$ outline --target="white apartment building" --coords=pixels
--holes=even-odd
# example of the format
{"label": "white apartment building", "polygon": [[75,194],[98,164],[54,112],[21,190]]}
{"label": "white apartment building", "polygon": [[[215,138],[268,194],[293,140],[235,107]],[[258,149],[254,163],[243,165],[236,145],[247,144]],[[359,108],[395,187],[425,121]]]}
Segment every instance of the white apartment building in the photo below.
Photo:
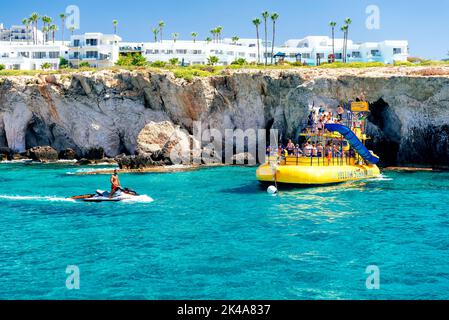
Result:
{"label": "white apartment building", "polygon": [[87,62],[91,67],[100,68],[113,66],[119,58],[119,44],[122,39],[116,35],[108,35],[100,33],[86,33],[82,35],[72,35],[69,47],[69,55],[68,59],[70,64],[74,67],[76,67],[83,62]]}
{"label": "white apartment building", "polygon": [[[289,40],[281,47],[275,48],[275,54],[279,52],[279,56],[284,55],[284,59],[291,62],[296,61],[300,61],[309,65],[314,65],[325,62],[328,62],[329,56],[335,52],[335,61],[343,61],[343,39],[334,39],[334,48],[332,38],[325,36],[310,36],[303,39],[295,39]],[[401,62],[407,61],[409,54],[408,45],[408,41],[389,41],[377,42],[355,43],[351,40],[348,40],[347,47],[347,62],[382,62],[390,65],[396,61]]]}
{"label": "white apartment building", "polygon": [[11,42],[20,42],[33,43],[34,36],[37,34],[37,44],[44,44],[44,36],[41,30],[37,30],[33,27],[29,26],[28,28],[22,25],[13,25],[9,29],[4,27],[4,24],[0,23],[0,41]]}
{"label": "white apartment building", "polygon": [[59,69],[60,57],[68,57],[68,48],[60,42],[46,44],[32,45],[34,44],[20,43],[0,42],[0,64],[4,65],[6,69],[17,70],[41,70],[44,64],[50,64],[50,69]]}
{"label": "white apartment building", "polygon": [[215,56],[219,58],[219,65],[228,65],[237,59],[242,58],[249,62],[257,61],[257,39],[243,39],[234,43],[231,39],[225,39],[219,42],[193,41],[171,41],[167,40],[162,42],[144,43],[142,53],[148,62],[162,61],[167,62],[173,58],[177,58],[182,65],[201,64],[207,64],[209,56]]}
{"label": "white apartment building", "polygon": [[[86,62],[92,67],[101,68],[113,66],[119,58],[120,54],[135,53],[141,53],[149,62],[162,61],[166,62],[176,57],[181,65],[208,64],[208,57],[215,56],[219,58],[219,65],[228,65],[239,59],[244,59],[250,63],[259,61],[264,63],[266,55],[271,62],[271,43],[267,43],[268,50],[265,54],[264,41],[255,39],[241,39],[235,42],[228,38],[217,42],[174,40],[165,40],[161,42],[123,42],[119,36],[99,33],[87,33],[80,35],[72,35],[68,48],[61,42],[32,45],[28,34],[21,36],[24,27],[11,28],[6,35],[18,34],[16,40],[0,41],[0,63],[8,69],[15,69],[30,70],[41,69],[44,63],[50,63],[53,69],[59,68],[59,56],[67,59],[72,67],[78,67],[82,62]],[[316,65],[328,61],[330,56],[335,51],[335,61],[343,61],[343,39],[332,39],[326,36],[309,36],[302,39],[292,39],[274,48],[274,61],[284,60],[292,62],[296,61],[310,65]],[[347,47],[347,62],[380,62],[391,64],[397,61],[407,61],[409,53],[407,41],[390,41],[358,43],[348,40]]]}

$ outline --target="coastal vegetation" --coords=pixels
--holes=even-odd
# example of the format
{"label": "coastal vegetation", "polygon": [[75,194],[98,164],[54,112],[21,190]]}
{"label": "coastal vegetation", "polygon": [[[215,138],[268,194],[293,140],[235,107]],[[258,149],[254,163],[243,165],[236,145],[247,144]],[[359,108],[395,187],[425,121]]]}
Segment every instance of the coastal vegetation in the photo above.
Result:
{"label": "coastal vegetation", "polygon": [[[137,55],[134,57],[125,56],[120,58],[117,66],[105,69],[114,69],[139,70],[153,72],[173,72],[176,78],[181,78],[190,81],[197,77],[217,76],[226,74],[227,70],[277,70],[314,69],[348,69],[353,68],[357,69],[376,68],[401,67],[409,68],[416,67],[449,67],[449,61],[422,60],[419,62],[397,62],[393,65],[387,65],[380,62],[355,62],[347,63],[337,62],[330,64],[325,62],[319,66],[305,66],[300,63],[291,63],[285,62],[282,64],[266,66],[262,64],[251,63],[238,59],[228,66],[204,65],[197,65],[181,66],[179,63],[173,64],[174,60],[169,62],[159,61],[149,63],[141,56]],[[92,68],[87,62],[80,62],[80,69],[70,68],[67,64],[63,64],[60,70],[4,70],[0,64],[0,76],[29,76],[38,75],[74,73],[81,71],[98,71],[103,69]],[[422,75],[427,76],[438,75],[437,70],[431,69],[425,69]]]}

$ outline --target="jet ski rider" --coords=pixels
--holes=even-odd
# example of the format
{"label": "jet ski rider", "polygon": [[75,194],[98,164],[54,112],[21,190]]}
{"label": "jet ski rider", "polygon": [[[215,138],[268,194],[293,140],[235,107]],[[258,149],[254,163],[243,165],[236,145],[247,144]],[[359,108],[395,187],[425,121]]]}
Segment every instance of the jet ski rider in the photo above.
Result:
{"label": "jet ski rider", "polygon": [[111,185],[111,190],[109,198],[111,199],[114,196],[115,192],[121,188],[120,183],[118,176],[117,170],[115,169],[113,174],[110,179]]}

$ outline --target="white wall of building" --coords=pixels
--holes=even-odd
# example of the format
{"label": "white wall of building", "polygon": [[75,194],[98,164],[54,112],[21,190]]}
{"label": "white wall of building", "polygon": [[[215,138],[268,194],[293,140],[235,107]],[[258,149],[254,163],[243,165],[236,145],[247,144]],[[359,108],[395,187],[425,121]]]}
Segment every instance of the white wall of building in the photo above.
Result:
{"label": "white wall of building", "polygon": [[100,33],[86,33],[82,35],[73,35],[71,38],[69,48],[69,62],[76,67],[82,62],[87,62],[92,67],[100,68],[113,66],[119,57],[119,50],[121,39],[118,35],[107,35]]}
{"label": "white wall of building", "polygon": [[59,67],[60,57],[68,57],[68,47],[63,46],[61,42],[55,42],[55,44],[35,45],[24,43],[20,43],[0,42],[0,64],[4,65],[6,69],[21,70],[41,70],[43,64],[47,63],[51,64],[51,69],[58,69]]}

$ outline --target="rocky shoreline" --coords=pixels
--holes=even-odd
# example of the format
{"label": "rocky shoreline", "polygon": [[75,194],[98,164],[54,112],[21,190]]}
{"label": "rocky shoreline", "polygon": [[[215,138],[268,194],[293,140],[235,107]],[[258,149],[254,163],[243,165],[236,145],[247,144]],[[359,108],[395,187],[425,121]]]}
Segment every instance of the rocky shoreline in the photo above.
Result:
{"label": "rocky shoreline", "polygon": [[[192,150],[188,157],[198,159],[196,152],[208,154],[222,141],[212,138],[211,129],[223,135],[227,129],[242,130],[277,129],[284,139],[297,136],[311,105],[335,106],[364,93],[370,104],[371,115],[368,119],[367,132],[373,138],[368,147],[381,157],[383,166],[416,166],[449,167],[449,67],[387,67],[360,69],[328,69],[302,68],[287,70],[228,70],[222,75],[195,79],[191,81],[176,78],[169,72],[156,73],[149,70],[101,70],[94,72],[32,76],[0,77],[0,160],[13,159],[31,159],[42,162],[77,159],[83,165],[107,159],[128,170],[139,170],[150,167],[178,164],[171,152],[179,147]],[[194,164],[201,165],[220,162],[221,155],[213,155]],[[202,123],[203,128],[199,137],[193,133],[196,121]],[[235,156],[237,161],[248,157],[241,153]]]}

